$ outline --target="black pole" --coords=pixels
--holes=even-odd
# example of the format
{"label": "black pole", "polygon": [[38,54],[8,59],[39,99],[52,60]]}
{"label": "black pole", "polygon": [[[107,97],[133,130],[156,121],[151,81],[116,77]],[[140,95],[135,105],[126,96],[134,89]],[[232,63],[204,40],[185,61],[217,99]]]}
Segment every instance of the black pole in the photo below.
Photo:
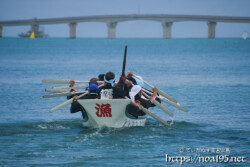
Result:
{"label": "black pole", "polygon": [[122,76],[125,76],[125,70],[126,62],[127,48],[127,44],[125,47],[124,56],[123,65],[122,72]]}

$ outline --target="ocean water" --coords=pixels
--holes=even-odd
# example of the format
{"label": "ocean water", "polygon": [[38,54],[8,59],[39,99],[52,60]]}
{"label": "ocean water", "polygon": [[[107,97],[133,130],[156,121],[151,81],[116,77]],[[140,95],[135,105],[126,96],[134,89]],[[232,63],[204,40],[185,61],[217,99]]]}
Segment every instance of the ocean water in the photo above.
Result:
{"label": "ocean water", "polygon": [[[250,40],[236,39],[173,39],[169,40],[161,39],[40,39],[1,38],[0,43],[0,131],[0,166],[126,166],[249,166],[250,150],[250,54]],[[70,114],[69,106],[52,113],[48,112],[51,108],[65,101],[65,97],[43,99],[44,89],[56,85],[42,84],[41,79],[64,79],[87,80],[109,71],[114,71],[118,79],[121,73],[124,49],[124,45],[128,45],[127,62],[126,71],[132,71],[136,74],[141,76],[148,82],[164,91],[176,99],[183,106],[189,109],[187,113],[178,110],[168,105],[164,104],[168,109],[174,113],[174,119],[170,118],[158,108],[149,109],[154,113],[171,123],[171,127],[165,127],[149,116],[145,127],[121,128],[117,129],[103,127],[98,129],[86,128],[81,125],[80,113]],[[171,159],[166,160],[166,154],[170,157],[187,157],[183,165],[179,162],[170,162]],[[218,156],[221,162],[209,162]],[[206,157],[207,162],[202,162],[202,157]],[[194,158],[190,163],[188,156]],[[235,157],[240,157],[236,163]]]}

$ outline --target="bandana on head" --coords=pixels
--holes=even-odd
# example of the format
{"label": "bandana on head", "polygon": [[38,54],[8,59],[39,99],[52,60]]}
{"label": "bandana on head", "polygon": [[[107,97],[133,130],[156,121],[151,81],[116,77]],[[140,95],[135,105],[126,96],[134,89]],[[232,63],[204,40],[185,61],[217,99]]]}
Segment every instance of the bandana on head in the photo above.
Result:
{"label": "bandana on head", "polygon": [[104,81],[107,83],[111,84],[112,86],[113,87],[115,83],[114,84],[115,78],[108,81],[107,82],[106,77],[104,77]]}
{"label": "bandana on head", "polygon": [[137,85],[134,85],[129,93],[129,95],[131,99],[132,102],[135,102],[135,97],[141,90],[141,86]]}
{"label": "bandana on head", "polygon": [[90,91],[93,92],[94,92],[98,90],[98,86],[95,84],[89,84],[89,86],[85,89]]}

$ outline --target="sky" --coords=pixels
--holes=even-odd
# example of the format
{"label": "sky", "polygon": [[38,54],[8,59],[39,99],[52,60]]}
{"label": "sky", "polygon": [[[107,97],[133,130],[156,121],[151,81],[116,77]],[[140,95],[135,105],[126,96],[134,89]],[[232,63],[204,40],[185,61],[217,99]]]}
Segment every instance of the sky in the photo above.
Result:
{"label": "sky", "polygon": [[[154,14],[203,15],[226,16],[237,16],[250,17],[250,0],[0,0],[0,21],[25,19],[42,18],[70,17],[77,16],[111,15],[119,14]],[[160,22],[148,21],[140,21],[130,21],[118,23],[116,30],[116,34],[117,38],[162,38],[162,27]],[[208,28],[206,22],[193,22],[178,22],[173,24],[172,29],[172,38],[207,38],[208,34]],[[77,28],[76,36],[86,38],[106,38],[108,29],[105,23],[91,22],[87,23],[78,23]],[[250,23],[217,23],[216,28],[216,37],[241,37],[244,31],[250,35]],[[69,26],[66,24],[55,24],[53,25],[41,25],[40,28],[51,37],[69,37]],[[3,37],[16,37],[21,33],[29,31],[31,26],[10,26],[8,27],[3,27]]]}

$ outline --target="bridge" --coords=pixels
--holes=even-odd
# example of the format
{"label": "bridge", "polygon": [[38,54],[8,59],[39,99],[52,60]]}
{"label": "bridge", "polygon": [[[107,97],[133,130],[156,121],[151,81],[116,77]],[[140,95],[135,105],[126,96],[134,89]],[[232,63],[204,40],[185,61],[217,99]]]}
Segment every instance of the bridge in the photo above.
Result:
{"label": "bridge", "polygon": [[208,38],[215,38],[215,30],[217,22],[232,23],[250,23],[250,17],[240,17],[220,16],[216,16],[194,15],[179,15],[157,14],[139,14],[141,15],[133,14],[129,15],[108,15],[92,16],[70,17],[54,18],[40,19],[34,18],[36,19],[20,20],[4,21],[0,21],[0,37],[2,37],[3,27],[12,26],[20,26],[29,25],[31,26],[31,30],[35,32],[35,33],[39,31],[39,25],[60,24],[69,24],[69,38],[76,38],[76,28],[78,23],[85,22],[102,22],[107,24],[108,30],[108,38],[116,38],[116,28],[118,23],[127,21],[140,20],[147,20],[159,22],[161,23],[163,31],[163,38],[171,38],[171,33],[172,27],[174,22],[180,22],[193,21],[206,22],[208,26]]}

